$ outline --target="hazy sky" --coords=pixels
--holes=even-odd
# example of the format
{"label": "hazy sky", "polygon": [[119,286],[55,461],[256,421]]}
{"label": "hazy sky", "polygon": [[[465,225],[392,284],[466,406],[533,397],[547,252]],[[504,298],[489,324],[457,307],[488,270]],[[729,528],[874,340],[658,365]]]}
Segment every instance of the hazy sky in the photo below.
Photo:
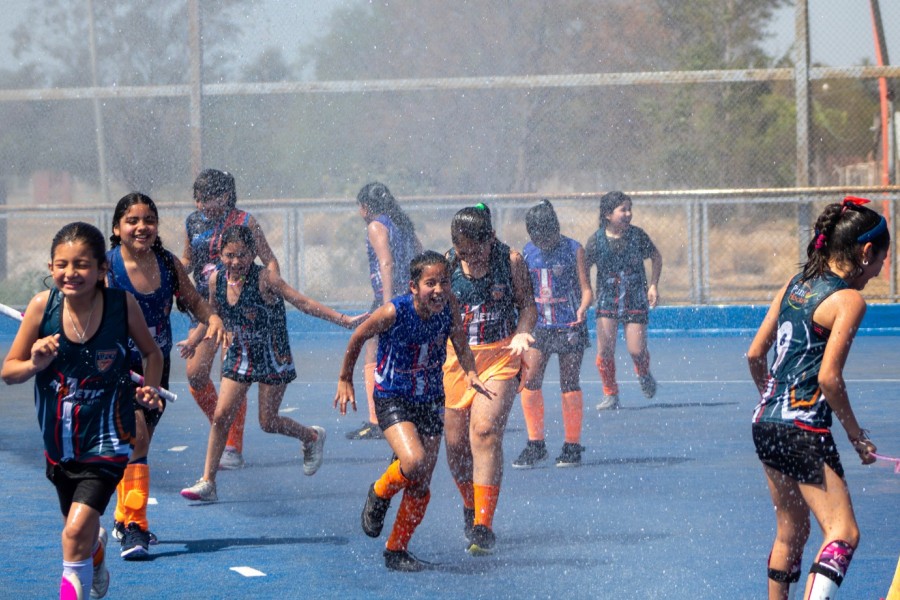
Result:
{"label": "hazy sky", "polygon": [[[328,15],[337,6],[344,4],[349,0],[247,0],[242,10],[243,16],[251,24],[242,45],[244,61],[251,62],[264,47],[281,46],[289,59],[293,58],[300,42],[327,26]],[[875,63],[869,0],[810,0],[811,60],[834,66],[855,65],[865,58]],[[17,66],[11,55],[11,40],[8,32],[24,18],[26,7],[31,0],[2,0],[3,17],[0,21],[0,67],[13,69]],[[890,59],[893,64],[900,64],[900,0],[884,0],[880,3]],[[788,7],[779,11],[768,46],[771,53],[779,56],[789,52],[793,40],[794,26],[794,8]]]}

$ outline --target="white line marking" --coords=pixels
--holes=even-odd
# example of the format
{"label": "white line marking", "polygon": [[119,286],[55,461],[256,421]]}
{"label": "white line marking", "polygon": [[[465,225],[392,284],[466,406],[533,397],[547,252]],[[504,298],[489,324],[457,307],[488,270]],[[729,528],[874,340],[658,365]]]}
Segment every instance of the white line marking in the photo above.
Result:
{"label": "white line marking", "polygon": [[300,408],[296,407],[286,407],[288,408],[283,408],[278,412],[284,413],[288,413],[297,411]]}
{"label": "white line marking", "polygon": [[188,446],[175,446],[169,449],[168,450],[168,451],[173,452],[182,452],[188,448]]}
{"label": "white line marking", "polygon": [[230,570],[234,571],[243,576],[248,577],[259,577],[266,576],[266,574],[250,567],[242,566],[232,567],[231,566]]}
{"label": "white line marking", "polygon": [[158,502],[156,498],[152,497],[151,497],[149,498],[148,499],[148,505],[158,505]]}

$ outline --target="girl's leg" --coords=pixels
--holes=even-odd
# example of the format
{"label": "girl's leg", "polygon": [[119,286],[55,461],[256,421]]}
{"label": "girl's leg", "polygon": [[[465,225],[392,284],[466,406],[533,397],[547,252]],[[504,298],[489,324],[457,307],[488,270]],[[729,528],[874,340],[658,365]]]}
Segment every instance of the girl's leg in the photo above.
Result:
{"label": "girl's leg", "polygon": [[[212,340],[203,340],[196,348],[194,355],[186,360],[186,370],[190,392],[198,405],[211,423],[214,417],[218,397],[215,386],[210,378],[212,367],[219,349]],[[242,451],[243,441],[243,434],[246,412],[246,404],[243,404],[235,417],[227,438],[227,446],[239,455]],[[242,463],[242,458],[238,458],[238,462]],[[235,467],[239,465],[229,465]]]}
{"label": "girl's leg", "polygon": [[212,422],[209,437],[203,479],[214,484],[219,465],[219,461],[224,450],[229,429],[233,422],[240,407],[246,404],[247,393],[250,383],[240,383],[223,377],[220,387],[220,391],[216,408]]}
{"label": "girl's leg", "polygon": [[834,598],[843,579],[859,541],[859,531],[846,482],[825,464],[824,469],[824,480],[822,485],[804,484],[799,485],[802,495],[823,531],[823,543],[810,570],[806,585],[805,598]]}
{"label": "girl's leg", "polygon": [[618,320],[602,317],[597,319],[597,354],[596,363],[603,387],[604,400],[597,406],[598,410],[618,407],[618,387],[616,379],[615,353],[616,337],[618,330]]}
{"label": "girl's leg", "polygon": [[[575,352],[564,353],[559,355],[561,394],[562,392],[562,410],[565,440],[566,445],[578,446],[578,456],[580,460],[580,440],[583,417],[583,396],[580,386],[580,372],[583,356],[583,349]],[[565,446],[563,453],[567,454]],[[558,458],[557,464],[561,464]]]}
{"label": "girl's leg", "polygon": [[626,344],[634,365],[635,373],[637,374],[642,391],[646,397],[651,398],[655,395],[656,389],[656,383],[650,372],[650,356],[647,345],[647,325],[640,323],[625,323],[625,332]]}
{"label": "girl's leg", "polygon": [[[94,567],[93,554],[98,545],[98,538],[100,530],[100,515],[98,511],[88,505],[76,502],[71,504],[62,534],[63,566],[63,576],[61,584],[60,598],[75,597],[70,595],[74,592],[74,585],[69,578],[74,575],[81,587],[82,596],[86,598],[89,594],[93,585]],[[98,560],[103,561],[101,555]]]}
{"label": "girl's leg", "polygon": [[149,522],[147,516],[150,486],[150,470],[147,458],[152,437],[153,429],[147,423],[144,410],[135,410],[136,438],[127,467],[116,489],[117,497],[114,515],[115,536],[121,541],[121,556],[127,560],[140,560],[149,556],[148,547],[156,538],[149,533]]}
{"label": "girl's leg", "polygon": [[[385,434],[397,429],[401,425],[408,425],[405,432],[397,430],[397,444],[392,446],[399,457],[401,469],[410,481],[405,489],[392,531],[386,543],[385,559],[388,567],[403,570],[419,570],[422,565],[415,559],[408,556],[407,549],[411,538],[416,528],[423,520],[430,498],[429,484],[440,448],[440,436],[426,436],[420,440],[413,425],[407,422],[390,427]],[[404,464],[404,455],[406,455],[406,462],[410,467],[410,471],[406,471]]]}
{"label": "girl's leg", "polygon": [[469,435],[471,407],[463,409],[445,409],[444,422],[444,435],[449,469],[460,492],[463,500],[464,517],[467,532],[472,528],[474,517],[473,461]]}
{"label": "girl's leg", "polygon": [[547,452],[545,442],[544,411],[544,400],[542,392],[542,383],[549,356],[533,347],[525,352],[524,361],[529,367],[525,370],[526,376],[525,385],[521,392],[521,402],[527,431],[528,441],[526,446],[512,464],[513,468],[532,468],[539,462],[547,458]]}
{"label": "girl's leg", "polygon": [[469,437],[471,445],[473,490],[475,512],[473,537],[478,535],[479,525],[488,530],[485,535],[489,539],[482,540],[483,544],[473,538],[473,545],[488,551],[493,545],[492,523],[499,495],[503,472],[503,451],[502,447],[503,435],[515,396],[518,382],[513,379],[500,381],[488,381],[486,387],[495,394],[490,399],[480,394],[476,395],[472,405],[469,426]]}
{"label": "girl's leg", "polygon": [[294,438],[306,443],[311,443],[315,441],[317,436],[316,432],[310,427],[305,426],[292,419],[280,415],[279,411],[286,389],[286,384],[271,385],[265,384],[259,384],[259,423],[262,430],[267,433],[279,434]]}
{"label": "girl's leg", "polygon": [[804,547],[810,533],[809,509],[801,493],[799,484],[791,478],[763,464],[770,493],[775,509],[777,527],[776,536],[768,561],[768,600],[787,600],[790,596],[791,588],[795,587],[800,577],[800,567]]}
{"label": "girl's leg", "polygon": [[346,433],[345,438],[353,440],[384,439],[377,420],[374,397],[376,360],[377,350],[377,335],[365,343],[364,350],[364,380],[368,411],[367,420],[358,428]]}

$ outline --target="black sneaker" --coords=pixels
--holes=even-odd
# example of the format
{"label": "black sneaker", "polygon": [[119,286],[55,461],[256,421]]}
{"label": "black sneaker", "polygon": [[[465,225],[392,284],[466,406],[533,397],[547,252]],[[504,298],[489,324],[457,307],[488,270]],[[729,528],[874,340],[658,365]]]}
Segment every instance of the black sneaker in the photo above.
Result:
{"label": "black sneaker", "polygon": [[532,468],[538,463],[546,459],[548,456],[544,440],[536,440],[538,441],[529,440],[525,448],[520,454],[518,458],[512,463],[513,468],[522,469],[528,469]]}
{"label": "black sneaker", "polygon": [[149,536],[148,532],[141,530],[137,523],[131,522],[126,528],[124,536],[121,541],[122,546],[121,557],[126,560],[143,560],[149,557]]}
{"label": "black sneaker", "polygon": [[563,446],[561,454],[556,459],[556,467],[576,467],[581,465],[582,456],[581,455],[584,447],[579,444],[566,442]]}
{"label": "black sneaker", "polygon": [[383,554],[386,568],[396,571],[405,572],[419,572],[428,568],[431,564],[417,558],[412,554],[405,550],[400,550],[394,551],[385,549]]}
{"label": "black sneaker", "polygon": [[639,377],[639,383],[642,391],[646,398],[650,399],[655,396],[657,389],[657,383],[653,375],[649,373],[646,375]]}
{"label": "black sneaker", "polygon": [[463,507],[464,521],[464,534],[466,539],[471,542],[474,525],[475,512],[474,508],[467,508]]}
{"label": "black sneaker", "polygon": [[370,537],[378,538],[383,528],[385,516],[390,504],[390,499],[385,499],[376,495],[373,483],[370,487],[367,495],[367,499],[361,515],[361,523],[363,531]]}
{"label": "black sneaker", "polygon": [[346,433],[345,437],[350,440],[377,440],[384,439],[384,436],[379,425],[375,423],[371,423],[367,421],[363,423],[361,427],[355,430]]}
{"label": "black sneaker", "polygon": [[[126,528],[124,523],[119,521],[114,521],[113,538],[121,543],[125,535]],[[159,543],[157,536],[152,531],[146,530],[149,538],[149,545],[153,546]]]}
{"label": "black sneaker", "polygon": [[474,525],[470,540],[470,544],[466,551],[473,556],[486,555],[491,554],[495,543],[495,535],[491,529],[484,525]]}

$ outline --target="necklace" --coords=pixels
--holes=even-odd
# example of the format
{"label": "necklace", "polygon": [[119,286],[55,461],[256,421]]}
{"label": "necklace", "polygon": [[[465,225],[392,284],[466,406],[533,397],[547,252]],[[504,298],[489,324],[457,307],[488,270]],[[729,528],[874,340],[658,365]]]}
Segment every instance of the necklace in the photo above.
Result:
{"label": "necklace", "polygon": [[95,296],[88,318],[87,323],[82,331],[79,331],[71,312],[69,308],[69,302],[65,301],[64,302],[65,311],[69,318],[72,326],[81,344],[85,343],[85,337],[91,323],[93,314],[97,303]]}
{"label": "necklace", "polygon": [[229,271],[226,271],[225,273],[227,285],[231,287],[235,287],[243,283],[246,277],[242,275],[238,277],[236,281],[231,281],[231,275]]}

